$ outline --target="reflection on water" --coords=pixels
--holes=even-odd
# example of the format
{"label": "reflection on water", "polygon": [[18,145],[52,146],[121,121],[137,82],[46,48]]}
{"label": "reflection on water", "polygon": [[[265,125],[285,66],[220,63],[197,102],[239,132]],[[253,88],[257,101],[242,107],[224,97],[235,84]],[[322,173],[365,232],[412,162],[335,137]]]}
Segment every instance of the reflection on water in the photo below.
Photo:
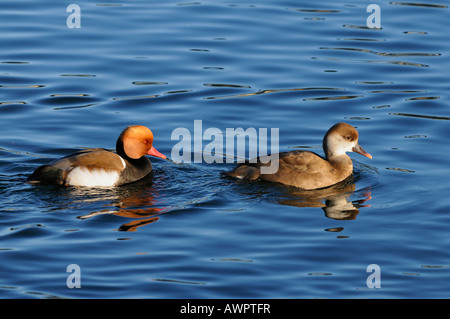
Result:
{"label": "reflection on water", "polygon": [[308,207],[313,208],[321,208],[324,212],[327,218],[338,220],[355,220],[361,208],[366,208],[371,206],[367,202],[372,199],[372,190],[379,182],[378,171],[376,167],[360,163],[355,161],[354,173],[345,180],[329,187],[315,190],[304,190],[294,187],[263,181],[250,181],[230,179],[234,184],[242,186],[233,191],[248,195],[248,186],[252,195],[258,194],[267,201],[274,201],[282,205],[304,208]]}
{"label": "reflection on water", "polygon": [[[139,227],[151,224],[159,220],[161,215],[185,206],[182,197],[177,205],[166,205],[159,198],[159,189],[153,185],[154,177],[153,174],[141,181],[131,184],[113,188],[98,188],[68,187],[61,190],[72,202],[64,209],[72,207],[78,203],[83,204],[107,201],[101,206],[104,208],[76,217],[82,221],[104,215],[114,215],[130,220],[119,225],[116,230],[121,231],[137,231]],[[324,211],[327,218],[339,220],[354,220],[359,213],[360,208],[371,206],[365,203],[372,198],[370,185],[357,189],[356,183],[361,177],[362,172],[358,171],[344,181],[327,188],[309,191],[283,185],[261,182],[268,187],[265,191],[260,192],[253,189],[252,193],[266,194],[270,198],[275,199],[281,205],[300,207],[311,207],[320,208]],[[250,187],[257,186],[254,182],[237,181],[233,179],[232,183],[244,184]],[[365,182],[370,182],[370,177],[364,175]],[[221,191],[220,187],[214,195],[219,195]],[[372,168],[363,166],[361,167],[367,170]],[[248,191],[237,190],[242,194]],[[218,175],[216,179],[220,180]],[[211,198],[212,195],[206,197]]]}
{"label": "reflection on water", "polygon": [[371,206],[363,203],[371,199],[371,188],[368,187],[358,193],[362,193],[362,199],[354,200],[353,201],[349,199],[354,193],[356,189],[356,185],[354,181],[354,176],[349,176],[345,181],[324,189],[306,191],[290,188],[286,191],[285,195],[289,198],[278,201],[280,204],[299,207],[318,207],[322,208],[328,218],[340,220],[350,220],[355,219],[359,212],[359,208],[363,207],[367,207]]}
{"label": "reflection on water", "polygon": [[138,186],[134,185],[125,185],[121,187],[117,187],[113,189],[114,195],[108,199],[112,202],[105,205],[107,208],[76,217],[83,220],[106,214],[118,216],[125,218],[132,219],[132,221],[120,225],[117,230],[122,231],[136,231],[138,227],[143,226],[157,221],[160,219],[156,215],[160,214],[167,211],[167,208],[155,207],[158,203],[158,194],[157,189],[153,188],[149,182],[149,178],[145,178],[145,182],[141,181],[137,182]]}

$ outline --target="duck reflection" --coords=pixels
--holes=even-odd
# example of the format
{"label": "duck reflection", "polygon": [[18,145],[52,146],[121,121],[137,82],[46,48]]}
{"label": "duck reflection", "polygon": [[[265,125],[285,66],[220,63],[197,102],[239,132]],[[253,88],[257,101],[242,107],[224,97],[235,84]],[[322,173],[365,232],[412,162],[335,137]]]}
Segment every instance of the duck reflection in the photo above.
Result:
{"label": "duck reflection", "polygon": [[108,208],[77,217],[80,219],[86,219],[105,214],[120,216],[121,217],[134,219],[132,221],[123,224],[118,227],[117,231],[136,231],[138,227],[139,227],[153,223],[159,220],[158,215],[164,212],[167,208],[154,207],[157,203],[157,192],[154,188],[147,184],[146,187],[141,187],[133,185],[119,187],[115,191],[111,204],[105,205],[112,208]]}
{"label": "duck reflection", "polygon": [[367,207],[371,206],[363,204],[371,198],[371,191],[370,187],[365,188],[361,193],[363,198],[358,200],[351,201],[350,196],[355,193],[356,187],[352,175],[350,178],[340,183],[327,188],[308,191],[290,188],[286,191],[287,199],[279,200],[279,204],[300,207],[321,207],[324,212],[326,217],[338,220],[354,220],[358,214],[361,207]]}

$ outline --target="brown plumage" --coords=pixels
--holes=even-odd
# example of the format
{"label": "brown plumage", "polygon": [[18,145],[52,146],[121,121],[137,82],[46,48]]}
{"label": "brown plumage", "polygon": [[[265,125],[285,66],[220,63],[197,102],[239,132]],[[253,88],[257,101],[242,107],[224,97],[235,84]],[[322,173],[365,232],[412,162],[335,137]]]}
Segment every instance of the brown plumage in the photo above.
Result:
{"label": "brown plumage", "polygon": [[[296,187],[307,190],[318,189],[330,186],[342,181],[349,177],[353,171],[352,159],[345,152],[356,152],[367,157],[372,158],[370,154],[364,151],[358,143],[358,131],[352,126],[345,123],[338,123],[331,127],[325,135],[323,142],[323,146],[325,157],[320,156],[314,152],[299,150],[279,153],[277,159],[271,154],[272,160],[278,161],[278,163],[269,163],[263,158],[258,158],[257,162],[249,161],[239,165],[233,170],[225,175],[242,179],[253,180],[262,180],[279,183]],[[261,167],[273,165],[278,164],[278,169],[275,173],[269,174],[261,174]]]}
{"label": "brown plumage", "polygon": [[29,183],[38,183],[62,185],[87,186],[117,186],[133,182],[143,178],[151,172],[152,168],[151,161],[144,155],[150,155],[165,158],[165,156],[157,151],[152,145],[153,141],[153,135],[150,129],[146,127],[138,125],[132,125],[123,130],[116,143],[116,153],[103,149],[99,148],[83,150],[54,161],[48,164],[37,168],[28,178]]}

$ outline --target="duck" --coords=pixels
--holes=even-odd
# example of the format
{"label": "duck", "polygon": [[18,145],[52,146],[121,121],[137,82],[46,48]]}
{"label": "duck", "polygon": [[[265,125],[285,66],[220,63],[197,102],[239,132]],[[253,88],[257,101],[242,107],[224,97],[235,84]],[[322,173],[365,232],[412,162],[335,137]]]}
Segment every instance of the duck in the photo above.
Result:
{"label": "duck", "polygon": [[271,155],[272,160],[278,161],[275,166],[279,169],[272,173],[265,174],[261,172],[261,168],[271,165],[268,159],[263,157],[247,161],[238,165],[231,171],[224,173],[225,176],[246,180],[259,180],[279,183],[290,186],[296,187],[303,190],[313,190],[326,188],[346,180],[353,172],[353,162],[346,152],[355,152],[372,159],[372,155],[366,152],[359,144],[358,139],[359,135],[356,128],[346,123],[341,122],[334,125],[327,131],[323,139],[322,145],[324,153],[324,157],[310,151],[302,150],[298,150],[282,152],[275,156]]}
{"label": "duck", "polygon": [[27,182],[31,184],[50,184],[66,186],[107,187],[118,186],[135,182],[142,179],[152,171],[152,165],[149,159],[144,155],[149,155],[164,159],[167,157],[153,147],[153,132],[148,128],[141,125],[130,125],[123,130],[117,140],[116,145],[116,153],[102,148],[94,148],[82,150],[72,154],[53,161],[48,164],[39,167],[27,178]]}

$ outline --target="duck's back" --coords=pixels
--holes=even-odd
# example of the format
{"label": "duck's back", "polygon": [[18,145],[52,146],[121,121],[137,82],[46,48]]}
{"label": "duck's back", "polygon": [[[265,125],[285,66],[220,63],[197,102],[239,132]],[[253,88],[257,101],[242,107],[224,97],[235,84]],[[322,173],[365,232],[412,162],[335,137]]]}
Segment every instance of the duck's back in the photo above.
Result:
{"label": "duck's back", "polygon": [[121,172],[127,167],[126,161],[118,155],[105,149],[96,148],[84,150],[67,156],[40,167],[34,171],[32,175],[28,178],[28,182],[33,183],[40,183],[62,185],[95,186],[110,186],[118,183]]}
{"label": "duck's back", "polygon": [[259,158],[256,163],[247,162],[238,166],[232,171],[225,175],[243,179],[253,180],[258,179],[272,182],[276,182],[308,190],[326,187],[337,183],[348,177],[352,171],[351,160],[347,157],[350,162],[350,167],[348,167],[348,162],[344,163],[331,163],[326,160],[314,152],[300,150],[280,153],[278,159],[271,159],[278,161],[278,170],[272,174],[261,174],[261,167],[264,166],[274,165],[274,163],[267,163],[264,158]]}

